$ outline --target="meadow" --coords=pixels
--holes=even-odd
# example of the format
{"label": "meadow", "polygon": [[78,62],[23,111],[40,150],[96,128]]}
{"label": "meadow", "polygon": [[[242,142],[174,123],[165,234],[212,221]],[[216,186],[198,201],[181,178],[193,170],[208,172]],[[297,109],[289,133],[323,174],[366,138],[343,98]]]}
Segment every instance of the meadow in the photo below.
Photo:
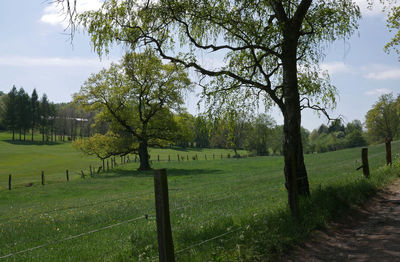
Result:
{"label": "meadow", "polygon": [[[362,203],[381,186],[397,177],[398,163],[392,168],[384,167],[385,153],[383,145],[369,146],[369,156],[371,179],[364,179],[361,171],[354,170],[360,165],[361,148],[349,149],[321,154],[305,155],[312,194],[311,200],[302,200],[301,219],[294,221],[287,210],[287,194],[284,187],[283,158],[277,156],[228,159],[153,162],[154,169],[166,168],[168,175],[171,221],[175,251],[177,261],[258,261],[271,260],[294,244],[306,238],[311,230],[324,227],[326,223],[354,205]],[[153,172],[137,172],[138,162],[121,165],[111,171],[92,178],[80,179],[78,175],[69,182],[65,182],[65,164],[69,163],[79,169],[97,160],[85,157],[74,151],[68,143],[52,145],[16,145],[1,141],[1,158],[0,179],[3,187],[0,191],[0,261],[157,261],[157,240],[154,203]],[[28,173],[40,162],[46,167],[53,165],[54,170],[61,169],[59,174],[54,171],[52,183],[41,186],[39,182],[30,187],[21,186],[9,191],[4,188],[9,172],[25,174],[20,178],[24,183],[38,177],[37,172]],[[36,151],[35,159],[27,165],[13,159],[14,149],[22,159],[31,159],[26,155]],[[400,153],[400,142],[395,142],[392,149],[395,156]],[[47,165],[44,159],[51,154],[55,163]],[[197,151],[198,155],[208,153],[218,155],[221,151]],[[176,151],[161,151],[160,155],[176,154]],[[13,168],[20,168],[18,172]]]}

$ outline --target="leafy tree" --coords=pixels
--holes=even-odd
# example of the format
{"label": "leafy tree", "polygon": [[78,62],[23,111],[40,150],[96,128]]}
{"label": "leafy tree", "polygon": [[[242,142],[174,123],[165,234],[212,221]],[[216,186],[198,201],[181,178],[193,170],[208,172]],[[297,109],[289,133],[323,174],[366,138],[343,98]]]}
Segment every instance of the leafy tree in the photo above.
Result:
{"label": "leafy tree", "polygon": [[81,104],[89,110],[99,110],[101,118],[111,123],[111,130],[127,132],[137,139],[140,162],[139,170],[146,170],[150,169],[148,146],[161,146],[167,141],[172,141],[176,130],[176,126],[171,109],[179,107],[183,102],[183,92],[190,87],[190,81],[182,67],[172,64],[164,64],[151,50],[146,50],[143,54],[130,53],[126,54],[120,66],[113,64],[108,70],[104,69],[97,74],[92,75],[83,85],[79,93],[75,95],[75,101]]}
{"label": "leafy tree", "polygon": [[15,86],[13,86],[13,87],[9,93],[8,92],[7,98],[5,102],[5,121],[6,125],[9,130],[12,130],[12,139],[14,142],[15,138],[15,132],[17,128],[18,119],[17,116],[17,98],[18,94],[17,90]]}
{"label": "leafy tree", "polygon": [[[87,12],[80,17],[82,25],[88,30],[94,47],[100,54],[107,51],[112,44],[122,42],[133,48],[143,45],[149,45],[156,49],[162,58],[193,68],[204,75],[220,78],[227,85],[209,85],[208,92],[214,94],[240,94],[244,97],[257,96],[261,93],[276,103],[281,110],[284,117],[284,139],[285,175],[289,196],[289,202],[293,215],[297,216],[297,193],[309,195],[308,179],[303,157],[303,151],[301,141],[301,109],[308,108],[319,110],[325,113],[323,106],[329,106],[334,100],[335,91],[326,78],[319,75],[318,63],[323,56],[323,48],[327,42],[331,42],[340,37],[349,37],[357,25],[357,21],[360,16],[358,5],[349,0],[322,0],[272,1],[188,0],[166,0],[138,2],[133,0],[117,1],[106,1],[100,11]],[[210,68],[198,61],[196,54],[203,51],[211,51],[225,56],[226,64],[220,68]],[[179,53],[170,52],[171,46],[177,48],[184,46]]]}
{"label": "leafy tree", "polygon": [[175,140],[175,145],[182,147],[187,147],[191,144],[193,147],[195,136],[195,126],[194,128],[195,121],[195,117],[194,117],[189,113],[185,111],[183,111],[174,116],[175,121],[177,125],[177,132]]}
{"label": "leafy tree", "polygon": [[210,138],[209,133],[208,122],[207,118],[203,115],[198,115],[195,119],[195,124],[194,122],[195,130],[195,141],[196,147],[201,148],[206,148],[210,146]]}
{"label": "leafy tree", "polygon": [[[274,120],[270,116],[266,114],[260,114],[253,120],[251,124],[251,128],[249,128],[249,132],[246,137],[247,149],[256,153],[256,155],[264,156],[269,155],[269,149],[273,144],[273,129],[276,125]],[[283,145],[280,143],[280,147]],[[279,141],[282,142],[282,140]]]}
{"label": "leafy tree", "polygon": [[274,155],[283,155],[283,147],[284,139],[283,126],[281,125],[277,126],[275,126],[272,130],[272,135],[271,144],[271,148]]}
{"label": "leafy tree", "polygon": [[98,158],[103,161],[103,170],[105,170],[104,160],[112,156],[121,155],[126,155],[130,153],[137,153],[137,145],[134,138],[130,135],[126,134],[122,134],[122,135],[111,132],[107,132],[105,135],[97,133],[90,137],[89,138],[76,140],[72,143],[73,147],[81,151],[87,155],[94,155]]}
{"label": "leafy tree", "polygon": [[226,143],[226,147],[234,150],[235,157],[239,157],[238,156],[237,150],[244,147],[245,137],[247,133],[249,124],[247,120],[249,116],[245,114],[244,110],[228,110],[224,115],[227,131]]}
{"label": "leafy tree", "polygon": [[393,96],[393,94],[385,94],[378,99],[377,103],[373,105],[372,109],[367,112],[366,117],[366,126],[368,130],[368,135],[373,142],[391,142],[395,137],[399,136],[400,128],[400,116],[398,113],[397,109],[400,102],[400,97],[396,100]]}

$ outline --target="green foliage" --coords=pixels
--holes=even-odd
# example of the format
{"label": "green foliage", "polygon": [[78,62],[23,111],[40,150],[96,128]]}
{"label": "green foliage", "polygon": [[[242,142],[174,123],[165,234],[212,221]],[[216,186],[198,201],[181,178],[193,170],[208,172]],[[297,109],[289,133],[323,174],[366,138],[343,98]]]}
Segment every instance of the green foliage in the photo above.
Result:
{"label": "green foliage", "polygon": [[87,155],[94,155],[101,160],[106,159],[112,156],[125,155],[131,153],[136,153],[138,148],[137,141],[130,136],[126,134],[122,136],[111,132],[108,132],[104,135],[97,133],[90,137],[86,139],[82,139],[73,141],[72,144],[74,148],[81,151]]}
{"label": "green foliage", "polygon": [[246,149],[253,152],[257,155],[261,156],[265,156],[269,155],[269,149],[273,144],[273,140],[277,138],[273,136],[273,128],[275,125],[275,121],[271,117],[266,114],[260,114],[253,120],[250,127],[247,131],[246,140]]}
{"label": "green foliage", "polygon": [[387,141],[392,141],[392,140],[400,137],[400,96],[395,99],[392,94],[387,94],[381,96],[376,103],[373,105],[372,109],[367,112],[366,117],[366,126],[368,130],[368,136],[371,142],[377,143]]}
{"label": "green foliage", "polygon": [[139,156],[142,164],[140,169],[150,169],[147,146],[162,146],[173,141],[176,135],[177,127],[172,110],[178,110],[183,102],[183,95],[186,90],[190,89],[191,83],[184,68],[170,63],[165,65],[151,50],[147,49],[142,54],[127,53],[120,65],[112,64],[109,69],[103,69],[99,73],[91,75],[81,88],[80,92],[74,96],[74,101],[82,106],[87,111],[94,110],[99,112],[96,116],[96,120],[109,123],[111,132],[122,134],[127,133],[137,141]]}
{"label": "green foliage", "polygon": [[175,142],[174,140],[175,145],[181,147],[185,148],[191,146],[189,145],[193,146],[196,134],[195,127],[195,117],[186,111],[181,111],[183,112],[180,112],[176,115],[174,115],[174,119],[177,125],[177,131],[175,135]]}
{"label": "green foliage", "polygon": [[364,137],[365,135],[362,129],[362,125],[359,120],[355,120],[352,122],[348,123],[346,127],[345,127],[340,120],[334,120],[329,126],[329,127],[323,124],[317,129],[313,130],[310,135],[309,153],[316,152],[321,153],[329,151],[334,151],[346,148],[358,147],[368,145]]}

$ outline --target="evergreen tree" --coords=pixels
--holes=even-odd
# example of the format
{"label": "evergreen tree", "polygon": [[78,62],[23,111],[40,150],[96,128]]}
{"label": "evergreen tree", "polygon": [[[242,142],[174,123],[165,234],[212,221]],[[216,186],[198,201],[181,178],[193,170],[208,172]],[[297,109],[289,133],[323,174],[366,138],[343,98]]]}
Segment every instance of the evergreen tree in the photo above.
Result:
{"label": "evergreen tree", "polygon": [[31,140],[34,141],[34,131],[40,119],[39,114],[39,100],[38,95],[36,91],[36,89],[34,89],[31,96],[31,120],[32,136]]}
{"label": "evergreen tree", "polygon": [[9,93],[8,92],[7,98],[5,102],[5,121],[6,127],[10,130],[12,130],[12,139],[14,142],[15,138],[15,131],[17,127],[17,106],[16,108],[17,100],[17,90],[15,86],[13,86],[13,87]]}
{"label": "evergreen tree", "polygon": [[49,102],[46,94],[43,94],[42,98],[41,99],[39,109],[40,107],[40,125],[42,136],[42,142],[44,142],[45,136],[45,135],[47,136],[48,123],[49,115]]}

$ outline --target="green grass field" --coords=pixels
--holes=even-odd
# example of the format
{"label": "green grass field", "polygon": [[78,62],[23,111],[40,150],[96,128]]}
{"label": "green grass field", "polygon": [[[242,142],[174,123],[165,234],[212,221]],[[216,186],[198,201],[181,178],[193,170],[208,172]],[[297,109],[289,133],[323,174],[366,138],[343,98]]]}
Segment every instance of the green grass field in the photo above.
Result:
{"label": "green grass field", "polygon": [[[327,220],[334,218],[340,210],[363,201],[373,192],[375,187],[394,179],[395,175],[390,168],[378,168],[385,163],[384,145],[369,147],[369,159],[373,177],[368,181],[362,177],[362,171],[354,171],[358,166],[361,153],[359,148],[305,156],[313,198],[303,201],[302,219],[294,222],[288,214],[283,173],[283,159],[279,157],[260,157],[237,159],[220,159],[204,161],[189,161],[153,162],[154,168],[166,168],[168,173],[171,220],[176,257],[177,261],[241,261],[269,260],[306,236],[314,228],[323,227]],[[92,163],[90,158],[83,157],[70,148],[70,144],[30,146],[13,145],[2,141],[0,147],[1,165],[0,179],[7,181],[9,171],[18,167],[22,174],[20,180],[27,182],[33,179],[38,182],[33,187],[19,187],[10,191],[4,189],[6,183],[2,183],[3,188],[0,192],[0,261],[157,261],[157,243],[152,172],[137,172],[137,163],[121,165],[109,172],[100,176],[83,180],[77,177],[68,183],[63,182],[65,165],[69,163],[78,169]],[[28,172],[36,168],[34,163],[43,163],[36,170],[49,166],[41,159],[49,157],[54,161],[52,170],[62,169],[58,173],[54,171],[54,176],[61,176],[57,183],[41,186],[38,172]],[[395,142],[392,149],[394,154],[400,153],[400,142]],[[177,151],[158,151],[165,156]],[[24,165],[22,159],[35,159]],[[14,160],[13,153],[18,154],[21,160]],[[206,151],[211,155],[222,151]],[[205,151],[198,151],[199,158]],[[8,162],[3,162],[8,154]]]}
{"label": "green grass field", "polygon": [[[102,165],[101,161],[95,157],[91,156],[86,156],[79,152],[73,149],[70,142],[41,143],[40,136],[36,137],[37,142],[18,142],[20,141],[11,142],[11,133],[0,132],[0,191],[8,189],[8,175],[12,173],[12,181],[13,187],[24,187],[29,184],[37,185],[41,185],[41,171],[45,172],[46,183],[66,182],[66,170],[69,169],[69,175],[71,180],[80,179],[82,169],[87,176],[91,166],[96,168]],[[161,162],[168,161],[168,155],[172,161],[177,161],[178,154],[186,160],[188,157],[191,161],[196,155],[199,160],[213,160],[213,154],[215,159],[220,159],[222,154],[225,159],[228,154],[233,155],[233,150],[217,149],[192,149],[150,149],[151,161],[156,162],[159,158]],[[247,154],[247,151],[239,150],[238,154]],[[120,159],[116,158],[116,162],[120,164]],[[134,160],[134,156],[131,155],[129,159]]]}

